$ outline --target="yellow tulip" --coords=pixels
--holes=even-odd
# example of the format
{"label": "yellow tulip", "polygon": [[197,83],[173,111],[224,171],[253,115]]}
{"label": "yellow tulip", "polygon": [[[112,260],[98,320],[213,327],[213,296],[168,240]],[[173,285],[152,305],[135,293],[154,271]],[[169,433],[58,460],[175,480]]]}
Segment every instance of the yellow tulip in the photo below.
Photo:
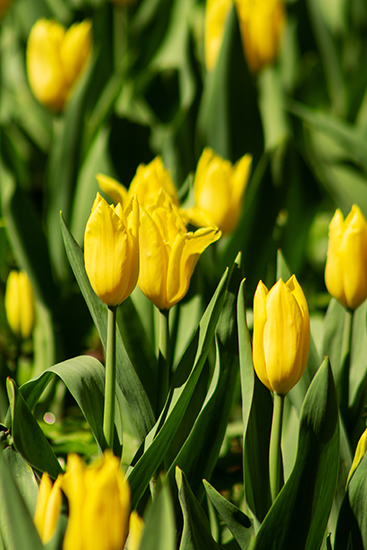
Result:
{"label": "yellow tulip", "polygon": [[210,71],[215,68],[223,40],[223,38],[226,22],[229,15],[230,9],[233,4],[233,0],[207,0],[205,14],[205,59],[207,70]]}
{"label": "yellow tulip", "polygon": [[35,319],[34,304],[34,297],[32,287],[27,275],[25,271],[19,271],[12,270],[8,277],[5,295],[5,307],[8,323],[14,334],[21,338],[26,339],[30,337],[33,329]]}
{"label": "yellow tulip", "polygon": [[53,485],[48,474],[44,473],[42,476],[38,493],[34,518],[34,523],[40,536],[42,542],[45,544],[51,539],[55,531],[62,504],[61,482],[62,476],[59,476]]}
{"label": "yellow tulip", "polygon": [[128,483],[121,469],[119,460],[110,452],[106,452],[101,459],[86,467],[78,455],[69,455],[67,461],[66,472],[62,479],[62,488],[68,500],[69,508],[69,514],[67,527],[63,544],[63,550],[122,550],[127,536],[130,507],[130,491]]}
{"label": "yellow tulip", "polygon": [[144,528],[144,522],[142,518],[138,514],[136,511],[133,511],[130,516],[129,525],[129,533],[128,546],[128,550],[139,550],[139,548]]}
{"label": "yellow tulip", "polygon": [[87,21],[73,24],[68,30],[62,25],[53,20],[39,19],[32,28],[28,39],[27,50],[27,73],[30,86],[35,96],[40,103],[53,110],[60,111],[86,64],[91,48],[91,22]]}
{"label": "yellow tulip", "polygon": [[347,481],[346,485],[348,486],[349,482],[362,459],[363,459],[367,451],[367,429],[365,429],[365,430],[360,438],[358,442],[353,460],[353,462],[349,472]]}
{"label": "yellow tulip", "polygon": [[139,214],[139,207],[135,197],[123,211],[120,202],[116,207],[109,205],[98,193],[86,226],[84,240],[84,249],[85,269],[92,287],[95,292],[103,302],[110,306],[116,306],[126,299],[136,286],[139,270],[139,246],[138,242]]}
{"label": "yellow tulip", "polygon": [[325,283],[330,294],[349,310],[354,311],[367,297],[367,223],[359,208],[354,204],[351,211],[344,221],[341,210],[337,209],[329,226],[329,240],[325,273]]}
{"label": "yellow tulip", "polygon": [[182,211],[195,226],[208,225],[215,225],[225,234],[232,232],[237,226],[241,214],[243,197],[249,177],[252,159],[251,155],[246,154],[234,165],[223,159],[209,148],[205,148],[202,154],[197,167],[194,182],[194,193],[195,207]]}
{"label": "yellow tulip", "polygon": [[285,21],[285,12],[283,0],[235,0],[240,26],[243,45],[248,65],[250,69],[254,74],[265,66],[273,64],[277,59],[280,47],[281,36]]}
{"label": "yellow tulip", "polygon": [[258,377],[265,386],[272,391],[280,395],[284,395],[297,383],[304,373],[308,358],[310,342],[310,324],[307,303],[303,292],[294,274],[285,284],[281,278],[269,291],[260,280],[255,293],[253,308],[253,359],[254,367]]}
{"label": "yellow tulip", "polygon": [[170,202],[169,198],[161,188],[154,205],[145,209],[141,208],[139,245],[140,249],[140,271],[138,285],[144,294],[161,310],[169,309],[184,297],[189,287],[191,276],[201,253],[213,242],[219,239],[221,234],[217,228],[210,227],[198,229],[195,233],[188,232],[176,206]]}
{"label": "yellow tulip", "polygon": [[123,206],[129,202],[135,194],[140,206],[146,207],[152,205],[155,201],[158,193],[161,188],[164,190],[174,204],[178,205],[179,201],[176,189],[169,172],[164,166],[162,159],[157,157],[147,165],[141,164],[138,168],[128,190],[121,184],[111,177],[101,174],[96,176],[102,191],[112,199],[114,203],[120,202]]}

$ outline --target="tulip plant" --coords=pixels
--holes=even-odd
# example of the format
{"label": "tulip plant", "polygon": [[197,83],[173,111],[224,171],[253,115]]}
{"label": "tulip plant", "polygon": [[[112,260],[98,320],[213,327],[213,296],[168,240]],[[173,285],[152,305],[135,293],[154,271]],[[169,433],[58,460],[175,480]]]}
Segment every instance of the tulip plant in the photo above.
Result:
{"label": "tulip plant", "polygon": [[367,8],[364,2],[311,0],[105,0],[0,0],[0,550],[367,550],[367,221],[366,79],[363,53],[367,48]]}

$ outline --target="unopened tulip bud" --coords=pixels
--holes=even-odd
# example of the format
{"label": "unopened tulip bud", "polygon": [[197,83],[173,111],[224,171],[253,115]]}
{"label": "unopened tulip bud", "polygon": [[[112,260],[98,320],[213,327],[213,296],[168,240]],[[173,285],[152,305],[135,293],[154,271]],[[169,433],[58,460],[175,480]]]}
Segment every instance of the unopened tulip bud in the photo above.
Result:
{"label": "unopened tulip bud", "polygon": [[39,487],[34,518],[34,523],[42,541],[45,545],[51,539],[55,531],[61,508],[62,501],[61,484],[61,476],[59,476],[53,485],[47,473],[43,473]]}
{"label": "unopened tulip bud", "polygon": [[235,0],[238,14],[243,45],[248,65],[253,74],[259,71],[264,67],[273,64],[276,60],[278,56],[280,47],[280,42],[285,20],[285,13],[283,0]]}
{"label": "unopened tulip bud", "polygon": [[367,298],[367,223],[359,208],[354,204],[345,221],[340,210],[336,210],[335,214],[329,226],[329,240],[325,273],[325,283],[330,294],[346,308],[353,311]]}
{"label": "unopened tulip bud", "polygon": [[139,221],[139,206],[135,197],[124,211],[120,203],[116,207],[109,205],[98,193],[86,226],[84,240],[84,247],[85,269],[93,289],[102,302],[110,306],[117,306],[128,297],[136,286],[139,270],[139,239],[138,235]]}
{"label": "unopened tulip bud", "polygon": [[23,339],[27,339],[31,336],[35,320],[34,303],[34,297],[32,287],[27,275],[24,271],[20,271],[12,270],[8,277],[5,295],[5,308],[8,322],[10,327],[16,336]]}
{"label": "unopened tulip bud", "polygon": [[53,110],[60,111],[63,107],[73,87],[84,69],[91,50],[91,21],[85,21],[73,24],[68,30],[56,21],[39,19],[32,28],[28,39],[27,50],[27,71],[29,83],[33,93],[40,103]]}
{"label": "unopened tulip bud", "polygon": [[294,274],[285,284],[281,278],[269,291],[260,280],[255,293],[253,308],[253,362],[256,373],[261,382],[272,391],[280,395],[286,394],[301,378],[305,370],[308,358],[310,342],[310,323],[307,303],[303,292]]}
{"label": "unopened tulip bud", "polygon": [[233,165],[230,161],[223,159],[210,148],[206,148],[203,152],[197,166],[194,182],[194,192],[195,206],[182,212],[193,225],[200,226],[207,225],[206,220],[213,226],[217,226],[224,235],[233,231],[237,226],[241,215],[243,198],[250,174],[252,157],[249,153],[245,155]]}

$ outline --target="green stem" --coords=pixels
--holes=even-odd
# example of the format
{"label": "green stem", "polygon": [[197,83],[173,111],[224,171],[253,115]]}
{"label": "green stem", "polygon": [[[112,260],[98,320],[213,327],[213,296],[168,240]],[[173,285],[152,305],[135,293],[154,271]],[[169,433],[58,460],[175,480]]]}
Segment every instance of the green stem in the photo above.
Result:
{"label": "green stem", "polygon": [[169,385],[170,365],[171,361],[170,352],[169,316],[169,310],[159,310],[159,346],[158,369],[158,394],[157,398],[158,414],[163,408],[167,397]]}
{"label": "green stem", "polygon": [[284,395],[280,395],[274,392],[273,413],[270,442],[269,462],[270,486],[272,502],[275,500],[283,484],[283,469],[281,447],[281,439],[283,415],[284,403]]}
{"label": "green stem", "polygon": [[352,340],[353,312],[349,310],[345,310],[345,320],[344,325],[342,346],[341,355],[341,369],[338,380],[336,382],[338,390],[340,409],[345,423],[348,424],[348,418],[349,386],[350,357]]}
{"label": "green stem", "polygon": [[107,344],[105,368],[105,397],[104,408],[103,431],[106,443],[108,448],[113,448],[114,432],[116,380],[116,316],[117,306],[108,306]]}

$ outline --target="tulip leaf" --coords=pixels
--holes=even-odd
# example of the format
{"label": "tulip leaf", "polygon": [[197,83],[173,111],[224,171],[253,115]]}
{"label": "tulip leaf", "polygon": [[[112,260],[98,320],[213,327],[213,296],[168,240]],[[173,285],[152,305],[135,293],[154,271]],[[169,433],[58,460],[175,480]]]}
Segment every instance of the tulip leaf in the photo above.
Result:
{"label": "tulip leaf", "polygon": [[243,467],[245,496],[247,504],[257,519],[261,522],[269,509],[271,501],[269,479],[269,463],[268,456],[272,415],[272,401],[269,390],[260,382],[256,375],[253,367],[251,342],[246,322],[245,309],[245,286],[243,281],[239,291],[237,312],[238,318],[240,371],[242,396],[242,411],[244,440]]}
{"label": "tulip leaf", "polygon": [[128,472],[128,476],[132,494],[132,508],[136,506],[143,494],[152,476],[162,462],[181,423],[203,368],[213,337],[227,288],[228,280],[228,271],[226,271],[221,280],[208,306],[203,315],[197,330],[175,372],[167,402],[156,424],[144,442],[144,453],[141,457],[139,450],[136,463],[133,463],[133,468]]}
{"label": "tulip leaf", "polygon": [[[31,380],[22,386],[20,390],[30,409],[32,410],[55,373],[62,380],[76,401],[86,419],[97,442],[101,450],[105,449],[106,445],[103,433],[104,383],[105,370],[101,363],[96,359],[90,356],[79,356],[53,366],[48,369],[37,378]],[[121,415],[117,414],[115,419],[118,436],[114,438],[114,451],[117,456],[121,456],[121,446],[118,441],[122,441],[122,432]],[[119,389],[117,389],[116,411],[119,411],[122,406],[121,401],[122,397]]]}
{"label": "tulip leaf", "polygon": [[35,511],[36,502],[38,493],[38,485],[35,474],[29,464],[24,460],[20,454],[15,451],[12,447],[6,447],[3,451],[3,458],[6,462],[10,472],[22,496],[32,518]]}
{"label": "tulip leaf", "polygon": [[148,509],[144,516],[144,521],[145,525],[141,541],[139,547],[140,550],[176,550],[176,528],[173,503],[168,483],[163,483],[151,506]]}
{"label": "tulip leaf", "polygon": [[367,547],[367,526],[365,517],[367,506],[367,455],[365,455],[353,475],[348,485],[348,488],[341,506],[335,537],[335,545],[334,550],[343,550],[346,548],[353,548],[353,550],[362,550]]}
{"label": "tulip leaf", "polygon": [[[245,61],[237,16],[234,4],[230,11],[226,24],[222,45],[215,69],[211,73],[207,71],[197,124],[199,139],[203,146],[209,146],[214,149],[216,153],[234,162],[246,152],[251,153],[257,161],[262,151],[262,132],[255,87]],[[252,128],[251,133],[243,132],[243,128]],[[242,106],[246,104],[246,110]]]}
{"label": "tulip leaf", "polygon": [[31,282],[36,296],[52,311],[59,295],[58,289],[53,282],[53,276],[48,251],[47,242],[39,221],[33,208],[20,187],[16,184],[14,178],[2,168],[0,181],[2,214],[5,220],[8,236],[18,264],[26,270]]}
{"label": "tulip leaf", "polygon": [[339,457],[339,428],[337,400],[332,373],[328,359],[326,357],[310,385],[303,404],[300,419],[299,436],[297,456],[293,470],[263,522],[251,547],[256,550],[294,548],[298,550],[313,550],[320,547],[323,539],[334,495],[338,475]]}
{"label": "tulip leaf", "polygon": [[[235,262],[230,277],[228,288],[221,311],[216,330],[216,346],[217,358],[210,386],[201,409],[190,432],[179,453],[173,460],[170,469],[171,479],[174,475],[174,469],[176,465],[184,470],[191,488],[196,497],[200,500],[204,493],[202,482],[203,477],[209,479],[216,464],[227,426],[234,396],[234,392],[238,378],[238,342],[236,318],[236,306],[238,289],[242,275],[240,264]],[[180,427],[178,433],[182,432]]]}
{"label": "tulip leaf", "polygon": [[0,447],[0,499],[1,503],[0,512],[0,539],[6,549],[22,549],[26,543],[27,550],[43,550],[44,548],[35,527],[31,516],[23,497],[20,489],[13,478],[12,471],[3,455],[5,451]]}
{"label": "tulip leaf", "polygon": [[[147,395],[126,352],[119,329],[116,332],[116,353],[117,383],[125,397],[128,404],[131,410],[133,419],[141,439],[145,437],[154,424],[155,421],[153,412]],[[77,281],[88,307],[98,332],[104,348],[106,347],[107,329],[107,306],[101,302],[92,289],[85,271],[84,264],[84,257],[82,251],[70,233],[61,215],[61,224],[63,236],[68,257],[70,263]]]}
{"label": "tulip leaf", "polygon": [[205,490],[208,497],[212,503],[237,542],[241,550],[245,550],[247,549],[254,534],[251,520],[240,510],[219,493],[205,480],[203,480]]}
{"label": "tulip leaf", "polygon": [[55,479],[62,469],[51,447],[37,422],[28,407],[26,402],[16,386],[14,381],[7,379],[7,388],[11,414],[11,430],[14,443],[16,449],[27,461],[30,465],[41,472],[46,471]]}
{"label": "tulip leaf", "polygon": [[184,525],[179,550],[219,550],[220,546],[216,543],[211,534],[208,520],[203,510],[193,494],[183,471],[178,466],[176,469],[176,481],[178,489],[178,493],[183,515]]}

